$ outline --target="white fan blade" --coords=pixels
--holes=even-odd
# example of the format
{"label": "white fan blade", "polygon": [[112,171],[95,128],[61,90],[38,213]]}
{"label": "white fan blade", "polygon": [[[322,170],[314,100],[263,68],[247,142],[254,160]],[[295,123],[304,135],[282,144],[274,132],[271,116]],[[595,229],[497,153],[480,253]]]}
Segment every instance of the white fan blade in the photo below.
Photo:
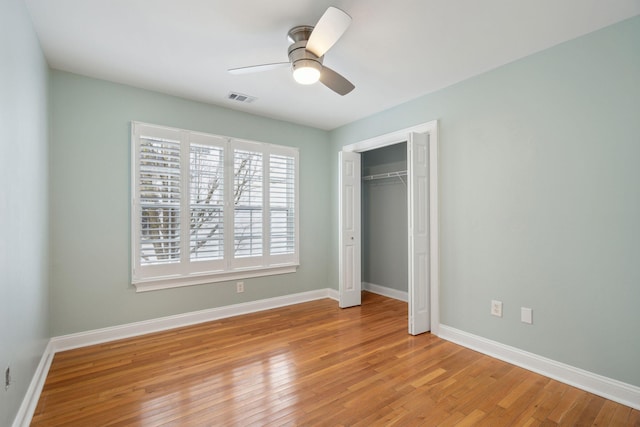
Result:
{"label": "white fan blade", "polygon": [[330,89],[339,94],[343,96],[347,94],[353,90],[356,87],[344,77],[333,70],[325,66],[323,66],[319,80],[326,86]]}
{"label": "white fan blade", "polygon": [[329,7],[317,23],[310,36],[305,49],[318,57],[322,57],[336,42],[344,33],[350,25],[352,18],[342,10],[334,7]]}
{"label": "white fan blade", "polygon": [[277,63],[274,63],[257,65],[251,66],[228,69],[228,72],[235,75],[249,74],[250,73],[266,71],[278,68],[282,68],[290,65],[290,62],[281,62]]}

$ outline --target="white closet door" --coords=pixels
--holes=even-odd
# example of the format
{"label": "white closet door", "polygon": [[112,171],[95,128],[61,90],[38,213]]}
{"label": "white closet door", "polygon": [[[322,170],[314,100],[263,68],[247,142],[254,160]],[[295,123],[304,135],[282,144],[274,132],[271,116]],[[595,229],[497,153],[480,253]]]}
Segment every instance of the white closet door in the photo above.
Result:
{"label": "white closet door", "polygon": [[409,270],[408,274],[409,304],[409,334],[416,335],[430,330],[429,267],[429,143],[428,134],[411,133],[407,145],[408,156],[407,160],[408,170],[408,252]]}
{"label": "white closet door", "polygon": [[339,200],[339,253],[339,306],[343,308],[360,305],[361,301],[361,174],[361,161],[359,153],[340,151],[339,156],[340,169],[339,182],[340,195]]}

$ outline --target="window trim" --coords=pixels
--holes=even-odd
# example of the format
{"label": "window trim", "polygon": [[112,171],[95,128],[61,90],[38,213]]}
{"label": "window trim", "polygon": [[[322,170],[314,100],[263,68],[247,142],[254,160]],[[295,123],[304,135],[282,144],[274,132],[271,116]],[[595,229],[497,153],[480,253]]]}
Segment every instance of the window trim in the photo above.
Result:
{"label": "window trim", "polygon": [[136,287],[136,292],[141,292],[182,287],[205,284],[222,282],[284,274],[293,273],[297,271],[299,264],[292,264],[288,265],[240,269],[232,271],[222,271],[218,273],[194,273],[187,276],[181,276],[177,275],[160,278],[139,279],[131,282]]}
{"label": "window trim", "polygon": [[[131,197],[130,218],[131,282],[139,292],[283,274],[296,272],[299,265],[300,236],[299,219],[300,215],[299,202],[299,149],[295,147],[285,146],[247,140],[132,121],[131,126]],[[182,153],[189,152],[191,143],[222,146],[224,151],[224,217],[223,221],[224,255],[222,260],[206,261],[193,261],[183,254],[180,261],[167,268],[163,266],[140,266],[141,231],[139,198],[140,138],[144,133],[160,138],[175,140],[179,138]],[[233,245],[234,237],[234,208],[233,193],[235,169],[233,159],[235,149],[256,151],[261,153],[263,158],[262,169],[263,196],[262,237],[263,250],[262,255],[248,259],[234,257]],[[294,222],[293,226],[294,240],[293,253],[270,255],[270,206],[269,202],[270,174],[270,155],[293,157],[294,161]],[[189,226],[189,160],[183,157],[180,168],[183,194],[181,198],[181,248],[188,248],[190,239]],[[207,262],[216,270],[189,269],[192,262]],[[153,274],[152,270],[162,270],[161,274]]]}

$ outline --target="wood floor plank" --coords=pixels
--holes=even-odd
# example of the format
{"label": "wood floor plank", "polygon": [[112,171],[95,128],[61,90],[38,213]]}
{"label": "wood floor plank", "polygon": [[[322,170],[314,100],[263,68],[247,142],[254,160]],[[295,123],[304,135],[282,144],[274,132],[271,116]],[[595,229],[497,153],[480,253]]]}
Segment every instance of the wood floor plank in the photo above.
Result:
{"label": "wood floor plank", "polygon": [[339,425],[362,426],[472,426],[640,425],[640,412],[426,334],[414,337],[407,334],[407,304],[371,293],[363,293],[363,306],[340,310],[334,301],[328,299],[230,318],[63,352],[56,353],[32,421],[32,426],[260,426]]}

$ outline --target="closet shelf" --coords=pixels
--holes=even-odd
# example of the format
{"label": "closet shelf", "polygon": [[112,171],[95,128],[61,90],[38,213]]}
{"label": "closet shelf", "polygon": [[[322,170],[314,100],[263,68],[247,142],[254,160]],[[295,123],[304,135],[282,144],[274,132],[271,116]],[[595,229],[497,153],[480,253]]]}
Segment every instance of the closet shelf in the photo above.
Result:
{"label": "closet shelf", "polygon": [[401,170],[403,171],[397,171],[385,173],[376,174],[364,176],[363,175],[362,180],[366,181],[371,180],[383,179],[407,176],[407,171],[405,170]]}

